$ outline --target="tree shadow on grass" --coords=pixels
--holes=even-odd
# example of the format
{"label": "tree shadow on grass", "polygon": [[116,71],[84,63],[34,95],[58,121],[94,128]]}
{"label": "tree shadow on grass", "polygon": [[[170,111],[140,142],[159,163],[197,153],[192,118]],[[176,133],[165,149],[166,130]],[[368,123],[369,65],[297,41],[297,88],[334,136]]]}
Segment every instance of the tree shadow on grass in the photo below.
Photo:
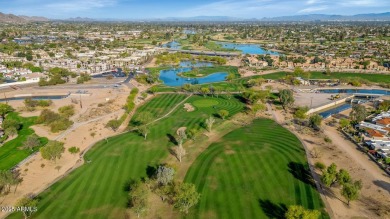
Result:
{"label": "tree shadow on grass", "polygon": [[295,178],[313,187],[314,188],[316,188],[314,180],[312,176],[308,167],[300,163],[294,162],[290,162],[288,165],[289,171]]}
{"label": "tree shadow on grass", "polygon": [[269,200],[265,200],[259,199],[258,201],[260,206],[265,214],[266,214],[268,218],[272,218],[283,219],[285,218],[285,214],[287,211],[287,206],[284,204],[276,204],[272,202]]}
{"label": "tree shadow on grass", "polygon": [[247,103],[247,100],[240,95],[233,95],[234,99],[236,99],[241,102],[245,104]]}
{"label": "tree shadow on grass", "polygon": [[157,171],[157,166],[152,166],[148,165],[146,169],[146,173],[148,177],[148,178],[152,178],[156,175]]}
{"label": "tree shadow on grass", "polygon": [[177,142],[175,137],[171,134],[167,134],[166,136],[168,137],[169,142],[170,142],[176,145],[179,143]]}

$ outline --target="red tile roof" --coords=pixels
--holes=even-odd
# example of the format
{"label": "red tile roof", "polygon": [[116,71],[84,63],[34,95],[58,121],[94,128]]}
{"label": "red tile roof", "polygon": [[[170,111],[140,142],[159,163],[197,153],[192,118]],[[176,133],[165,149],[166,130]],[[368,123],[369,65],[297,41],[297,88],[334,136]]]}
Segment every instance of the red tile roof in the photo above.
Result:
{"label": "red tile roof", "polygon": [[390,118],[383,118],[381,119],[376,121],[377,124],[384,125],[386,126],[390,124]]}
{"label": "red tile roof", "polygon": [[369,136],[374,137],[383,137],[383,134],[378,131],[371,129],[367,129],[366,131]]}

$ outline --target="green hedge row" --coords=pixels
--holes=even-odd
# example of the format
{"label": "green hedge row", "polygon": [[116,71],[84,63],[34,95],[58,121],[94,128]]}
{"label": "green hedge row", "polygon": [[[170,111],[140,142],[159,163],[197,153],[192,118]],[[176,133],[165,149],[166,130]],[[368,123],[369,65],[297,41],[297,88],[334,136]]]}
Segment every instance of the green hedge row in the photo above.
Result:
{"label": "green hedge row", "polygon": [[127,99],[127,102],[125,108],[127,113],[129,113],[134,109],[135,105],[134,101],[137,94],[138,94],[139,90],[137,88],[133,88],[130,93],[130,94]]}

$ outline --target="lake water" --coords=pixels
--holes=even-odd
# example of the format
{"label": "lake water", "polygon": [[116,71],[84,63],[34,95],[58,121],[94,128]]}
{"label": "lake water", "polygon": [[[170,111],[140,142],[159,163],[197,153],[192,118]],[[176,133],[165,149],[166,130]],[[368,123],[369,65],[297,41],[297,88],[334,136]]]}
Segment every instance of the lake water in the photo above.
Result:
{"label": "lake water", "polygon": [[172,42],[169,42],[165,44],[162,45],[163,48],[180,49],[181,49],[181,47],[180,43],[179,43],[175,41],[170,41]]}
{"label": "lake water", "polygon": [[221,42],[217,42],[218,45],[219,43],[222,47],[222,48],[239,50],[240,51],[244,54],[259,55],[263,55],[267,54],[272,55],[279,55],[279,53],[277,52],[272,51],[263,49],[260,45],[252,44],[243,44],[231,43]]}
{"label": "lake water", "polygon": [[179,73],[188,72],[192,70],[192,67],[209,67],[213,66],[213,64],[208,62],[198,62],[194,63],[190,61],[185,61],[180,63],[180,67],[178,68],[174,68],[165,70],[161,70],[159,79],[162,80],[165,85],[170,86],[181,86],[185,84],[201,84],[217,82],[225,80],[227,75],[229,75],[225,72],[217,72],[204,77],[194,78],[192,78],[182,77],[178,75]]}

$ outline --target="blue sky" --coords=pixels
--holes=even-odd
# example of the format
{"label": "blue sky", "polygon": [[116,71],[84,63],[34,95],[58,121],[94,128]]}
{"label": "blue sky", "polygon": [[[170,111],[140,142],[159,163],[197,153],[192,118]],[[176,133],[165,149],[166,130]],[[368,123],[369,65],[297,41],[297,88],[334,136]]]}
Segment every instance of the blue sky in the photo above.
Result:
{"label": "blue sky", "polygon": [[7,13],[12,13],[17,15],[44,16],[51,18],[87,17],[94,18],[116,18],[120,19],[149,18],[180,17],[203,16],[228,16],[246,18],[256,18],[319,13],[324,14],[334,14],[349,15],[363,13],[378,13],[390,11],[390,0],[0,0],[0,12]]}

